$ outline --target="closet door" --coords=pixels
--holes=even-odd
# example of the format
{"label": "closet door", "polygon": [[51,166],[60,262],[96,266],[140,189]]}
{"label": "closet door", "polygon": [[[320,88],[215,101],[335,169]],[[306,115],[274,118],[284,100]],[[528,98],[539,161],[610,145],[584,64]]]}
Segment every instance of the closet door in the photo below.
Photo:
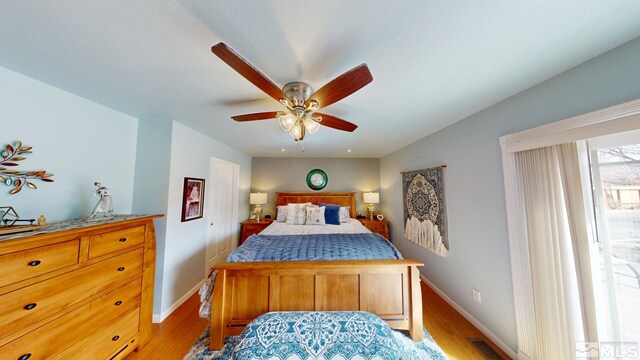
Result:
{"label": "closet door", "polygon": [[225,261],[228,254],[236,246],[238,237],[238,197],[239,175],[239,165],[215,158],[211,158],[210,167],[210,174],[208,202],[208,211],[207,262],[207,270],[216,264]]}

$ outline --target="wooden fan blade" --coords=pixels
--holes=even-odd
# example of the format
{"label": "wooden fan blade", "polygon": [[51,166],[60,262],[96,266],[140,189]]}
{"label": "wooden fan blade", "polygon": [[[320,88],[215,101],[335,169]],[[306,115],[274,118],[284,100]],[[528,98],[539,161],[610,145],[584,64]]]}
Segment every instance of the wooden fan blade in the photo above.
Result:
{"label": "wooden fan blade", "polygon": [[313,116],[319,116],[323,119],[318,124],[336,129],[349,132],[353,132],[358,126],[352,123],[334,116],[329,115],[321,113],[314,113]]}
{"label": "wooden fan blade", "polygon": [[319,108],[326,107],[350,95],[370,83],[373,79],[371,74],[366,64],[361,64],[336,78],[328,83],[317,91],[307,100],[306,105],[308,106],[313,99],[319,103]]}
{"label": "wooden fan blade", "polygon": [[286,98],[281,89],[277,86],[263,74],[246,60],[225,44],[221,42],[211,48],[212,52],[242,76],[273,98],[278,101]]}
{"label": "wooden fan blade", "polygon": [[279,113],[280,112],[264,112],[260,113],[246,114],[244,115],[232,116],[232,119],[239,122],[249,121],[264,120],[274,119],[278,117]]}

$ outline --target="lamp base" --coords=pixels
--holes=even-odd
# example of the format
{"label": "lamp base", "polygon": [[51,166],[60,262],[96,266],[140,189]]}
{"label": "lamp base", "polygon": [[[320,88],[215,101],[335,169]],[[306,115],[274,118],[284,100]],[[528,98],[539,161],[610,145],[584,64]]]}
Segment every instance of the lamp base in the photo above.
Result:
{"label": "lamp base", "polygon": [[369,204],[367,208],[367,210],[369,214],[370,220],[373,220],[374,218],[375,212],[375,208],[373,204]]}
{"label": "lamp base", "polygon": [[256,217],[255,220],[256,222],[260,222],[260,218],[262,214],[263,210],[262,206],[258,204],[259,205],[256,205],[253,211],[253,213]]}

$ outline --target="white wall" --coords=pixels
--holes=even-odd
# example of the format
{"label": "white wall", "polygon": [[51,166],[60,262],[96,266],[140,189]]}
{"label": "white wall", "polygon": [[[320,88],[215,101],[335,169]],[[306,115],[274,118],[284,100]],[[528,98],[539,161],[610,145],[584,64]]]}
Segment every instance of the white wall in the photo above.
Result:
{"label": "white wall", "polygon": [[[172,126],[174,122],[157,119],[139,119],[136,167],[135,171],[134,194],[132,212],[139,214],[166,214],[168,206],[169,180],[171,152]],[[154,220],[156,235],[156,265],[154,295],[154,314],[161,314],[160,300],[162,295],[166,234],[166,216]]]}
{"label": "white wall", "polygon": [[35,190],[25,187],[17,195],[8,195],[9,187],[0,183],[0,205],[14,207],[22,218],[35,218],[44,213],[48,221],[83,217],[87,217],[99,199],[93,196],[94,182],[99,181],[108,187],[113,198],[114,213],[131,213],[135,162],[136,158],[137,119],[7,69],[0,66],[0,147],[20,139],[25,145],[33,146],[33,152],[15,169],[34,170],[46,170],[54,174],[54,183],[34,182],[39,188]]}
{"label": "white wall", "polygon": [[[394,242],[405,257],[418,259],[426,263],[420,272],[460,306],[484,325],[509,347],[515,350],[517,344],[508,242],[503,178],[498,137],[504,135],[620,103],[640,98],[640,42],[639,38],[484,110],[381,159],[381,196],[386,200],[381,204],[391,223],[402,223],[403,210],[402,203],[401,171],[416,169],[443,164],[449,165],[444,171],[445,198],[448,212],[450,252],[447,258],[438,257],[404,239],[402,226],[392,227]],[[471,295],[472,286],[482,291],[482,305],[474,302]]]}
{"label": "white wall", "polygon": [[184,295],[206,277],[206,263],[207,205],[205,192],[205,213],[203,218],[181,223],[181,206],[184,177],[204,178],[208,183],[209,175],[209,158],[214,157],[235,163],[240,165],[239,193],[239,221],[243,220],[249,216],[248,208],[242,204],[248,204],[251,179],[251,157],[241,152],[208,137],[180,123],[174,121],[172,134],[170,172],[168,198],[168,205],[166,213],[166,236],[164,254],[164,263],[162,279],[161,313],[164,313]]}

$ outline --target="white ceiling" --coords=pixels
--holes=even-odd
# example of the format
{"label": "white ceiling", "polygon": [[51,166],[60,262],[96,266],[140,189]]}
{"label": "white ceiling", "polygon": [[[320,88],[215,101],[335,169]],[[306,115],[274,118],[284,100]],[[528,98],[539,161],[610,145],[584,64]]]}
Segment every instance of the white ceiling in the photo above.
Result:
{"label": "white ceiling", "polygon": [[[174,119],[253,156],[380,157],[391,152],[628,41],[640,35],[640,0],[573,0],[481,1],[459,0],[380,1],[356,0],[332,1],[226,1],[116,0],[102,1],[74,0],[1,0],[0,5],[0,65],[139,118]],[[287,135],[281,132],[275,121],[236,123],[229,116],[255,112],[282,110],[280,106],[212,54],[209,48],[220,41],[227,43],[280,86],[295,79],[307,82],[317,89],[357,64],[368,63],[374,82],[340,102],[322,110],[360,125],[353,134],[324,127],[304,140],[304,155]]]}

